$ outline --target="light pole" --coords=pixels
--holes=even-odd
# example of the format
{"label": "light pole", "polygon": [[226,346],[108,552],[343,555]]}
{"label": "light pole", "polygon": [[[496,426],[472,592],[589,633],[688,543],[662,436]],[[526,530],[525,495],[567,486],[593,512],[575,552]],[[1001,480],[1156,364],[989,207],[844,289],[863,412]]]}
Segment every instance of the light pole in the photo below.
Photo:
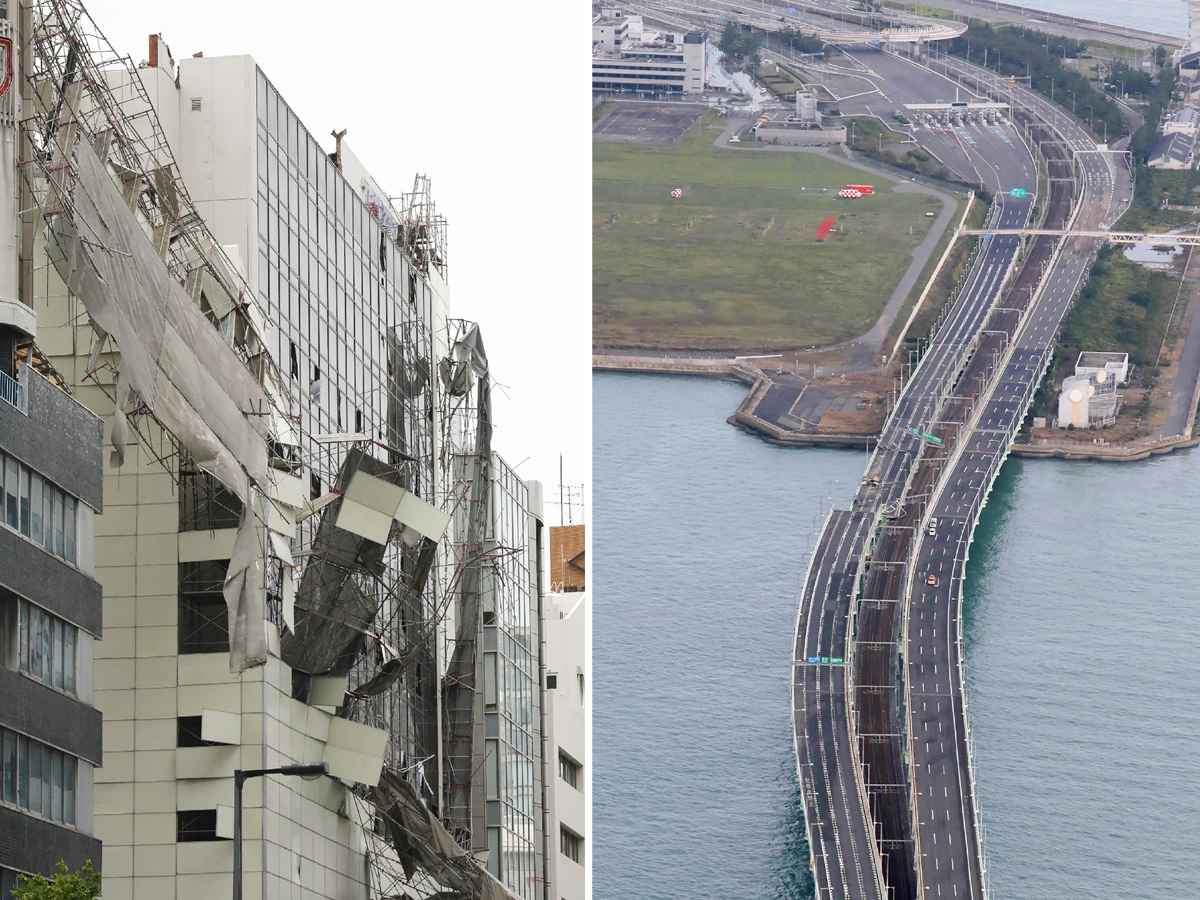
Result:
{"label": "light pole", "polygon": [[233,900],[242,900],[242,791],[245,781],[251,778],[274,774],[298,776],[308,779],[330,774],[327,762],[298,764],[266,769],[244,770],[239,769],[234,772],[235,783],[234,816]]}
{"label": "light pole", "polygon": [[1076,109],[1076,90],[1068,90],[1072,95],[1072,115],[1075,115]]}

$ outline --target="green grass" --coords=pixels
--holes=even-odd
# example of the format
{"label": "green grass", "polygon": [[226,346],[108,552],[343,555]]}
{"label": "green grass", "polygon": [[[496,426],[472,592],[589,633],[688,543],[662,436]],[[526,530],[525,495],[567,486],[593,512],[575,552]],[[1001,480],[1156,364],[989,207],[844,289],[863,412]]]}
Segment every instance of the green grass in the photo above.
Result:
{"label": "green grass", "polygon": [[[712,144],[726,122],[711,113],[678,144],[668,147],[596,143],[593,149],[593,336],[596,347],[757,352],[835,343],[858,335],[872,327],[934,220],[924,214],[941,210],[940,201],[924,194],[891,194],[892,181],[815,154],[719,149]],[[848,183],[871,183],[881,192],[859,201],[842,201],[835,193]],[[817,244],[813,233],[827,214],[836,216],[840,232]],[[669,192],[683,186],[687,196],[675,201]]]}
{"label": "green grass", "polygon": [[1125,259],[1120,249],[1113,249],[1110,244],[1102,250],[1078,301],[1064,320],[1060,342],[1071,351],[1067,355],[1072,364],[1080,350],[1126,352],[1135,366],[1154,367],[1166,332],[1180,281],[1163,272],[1152,271]]}
{"label": "green grass", "polygon": [[592,121],[593,125],[598,122],[612,110],[614,103],[605,101],[595,106],[592,111]]}

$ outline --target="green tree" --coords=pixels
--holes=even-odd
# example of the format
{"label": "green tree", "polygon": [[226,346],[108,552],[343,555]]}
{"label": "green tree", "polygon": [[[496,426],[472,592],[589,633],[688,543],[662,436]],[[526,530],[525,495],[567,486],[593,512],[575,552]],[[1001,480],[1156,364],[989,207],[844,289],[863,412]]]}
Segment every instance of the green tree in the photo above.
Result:
{"label": "green tree", "polygon": [[58,862],[59,873],[48,879],[41,875],[28,876],[19,875],[17,888],[12,893],[13,900],[95,900],[100,894],[100,874],[93,871],[92,864],[89,859],[78,873],[71,873],[63,861]]}

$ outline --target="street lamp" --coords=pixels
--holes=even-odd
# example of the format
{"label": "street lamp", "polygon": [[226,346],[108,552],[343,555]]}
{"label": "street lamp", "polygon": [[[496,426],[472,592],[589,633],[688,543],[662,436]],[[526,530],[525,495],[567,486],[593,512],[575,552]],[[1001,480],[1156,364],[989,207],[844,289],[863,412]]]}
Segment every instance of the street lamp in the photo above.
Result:
{"label": "street lamp", "polygon": [[1072,95],[1072,114],[1075,115],[1076,109],[1076,90],[1068,90]]}
{"label": "street lamp", "polygon": [[242,900],[242,791],[245,781],[251,778],[274,774],[297,776],[310,779],[329,774],[329,765],[325,762],[318,763],[304,763],[266,769],[243,770],[239,769],[234,771],[234,786],[235,790],[234,811],[233,900]]}

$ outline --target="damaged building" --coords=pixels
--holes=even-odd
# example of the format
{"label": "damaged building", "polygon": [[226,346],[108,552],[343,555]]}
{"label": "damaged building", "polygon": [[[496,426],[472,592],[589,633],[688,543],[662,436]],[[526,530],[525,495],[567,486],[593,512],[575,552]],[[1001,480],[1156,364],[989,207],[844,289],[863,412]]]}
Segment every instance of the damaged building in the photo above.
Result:
{"label": "damaged building", "polygon": [[556,896],[548,862],[547,794],[556,782],[543,756],[542,507],[540,484],[523,482],[492,446],[491,374],[480,328],[449,315],[447,227],[420,175],[410,193],[390,198],[339,135],[323,149],[250,56],[174,59],[162,37],[153,35],[141,66],[112,48],[81,4],[68,0],[14,0],[11,111],[21,149],[5,174],[20,190],[17,230],[21,300],[38,314],[37,347],[82,404],[104,422],[103,514],[95,515],[95,577],[103,588],[104,635],[95,645],[95,705],[103,714],[103,766],[94,772],[94,830],[102,843],[105,898],[228,896],[232,864],[233,771],[324,761],[331,775],[313,780],[273,777],[248,782],[244,798],[244,868],[248,894],[268,898],[544,898]]}

